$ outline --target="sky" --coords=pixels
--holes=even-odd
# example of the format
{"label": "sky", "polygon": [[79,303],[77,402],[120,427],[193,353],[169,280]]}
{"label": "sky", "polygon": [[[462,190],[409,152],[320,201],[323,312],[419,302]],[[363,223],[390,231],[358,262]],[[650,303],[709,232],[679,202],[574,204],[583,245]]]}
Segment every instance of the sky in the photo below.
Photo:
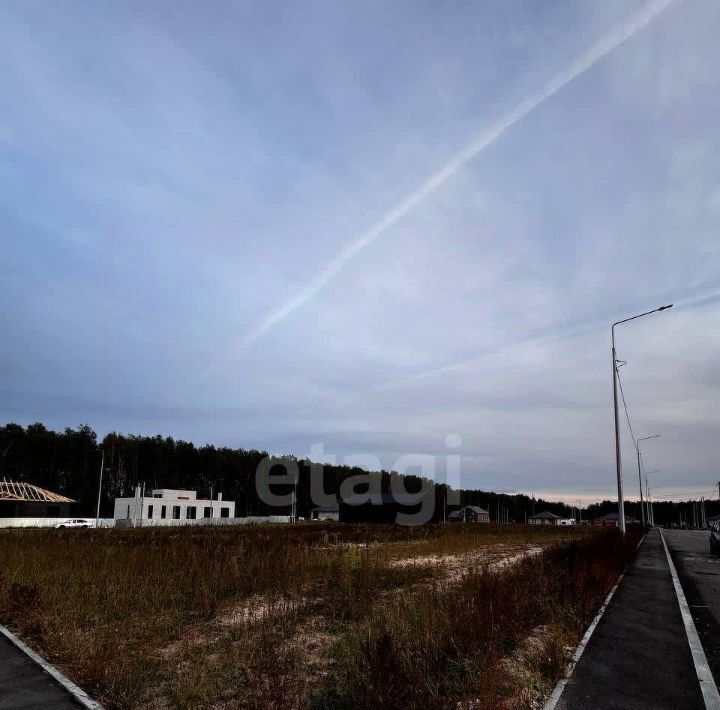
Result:
{"label": "sky", "polygon": [[[624,391],[635,436],[663,435],[644,444],[644,461],[656,496],[717,494],[720,375],[720,6],[713,0],[436,2],[105,2],[6,0],[0,9],[0,422],[43,422],[54,429],[88,423],[97,431],[170,435],[174,438],[390,468],[411,453],[433,458],[437,480],[444,480],[447,456],[461,455],[461,486],[590,501],[615,496],[610,324],[669,302],[675,308],[617,327],[617,343]],[[623,418],[626,495],[637,496],[636,450]]]}

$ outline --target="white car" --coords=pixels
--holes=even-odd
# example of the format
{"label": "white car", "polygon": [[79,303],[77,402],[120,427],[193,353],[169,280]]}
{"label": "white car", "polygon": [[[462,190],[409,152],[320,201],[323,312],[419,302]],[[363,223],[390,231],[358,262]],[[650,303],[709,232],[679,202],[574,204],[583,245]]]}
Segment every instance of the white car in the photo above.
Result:
{"label": "white car", "polygon": [[55,526],[57,528],[87,528],[94,527],[94,521],[86,519],[68,519],[57,523]]}

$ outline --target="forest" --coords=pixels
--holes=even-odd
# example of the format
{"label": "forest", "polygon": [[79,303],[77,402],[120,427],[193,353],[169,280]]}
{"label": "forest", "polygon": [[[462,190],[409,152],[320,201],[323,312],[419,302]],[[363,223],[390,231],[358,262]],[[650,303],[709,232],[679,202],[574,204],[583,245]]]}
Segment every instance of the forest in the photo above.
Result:
{"label": "forest", "polygon": [[[94,515],[97,502],[100,467],[103,463],[103,479],[101,500],[101,517],[112,517],[114,498],[132,494],[136,485],[144,484],[147,490],[155,488],[194,489],[202,498],[221,491],[225,499],[236,501],[236,516],[279,514],[288,514],[289,510],[272,509],[260,499],[254,483],[259,464],[268,458],[268,452],[255,449],[219,447],[208,444],[202,446],[170,437],[130,435],[111,432],[101,439],[88,424],[55,432],[39,422],[23,427],[12,422],[0,427],[0,478],[31,483],[77,500],[75,514],[81,516]],[[492,521],[524,522],[527,516],[547,510],[564,517],[576,516],[578,512],[563,503],[531,498],[523,494],[496,493],[480,490],[460,490],[459,505],[479,505],[488,510]],[[310,479],[321,474],[325,493],[337,495],[344,480],[353,475],[368,474],[363,470],[340,465],[322,465],[288,455],[274,458],[279,467],[290,462],[298,468],[298,514],[306,518],[315,504],[311,501]],[[660,524],[690,519],[687,504],[671,502],[655,503],[655,521]],[[582,511],[583,519],[591,519],[617,509],[614,501],[603,501]],[[391,478],[400,474],[388,471],[372,473],[383,492],[390,490]],[[401,481],[408,491],[419,490],[422,480],[416,476],[406,476]],[[435,494],[439,510],[446,495],[446,486],[437,484]],[[706,501],[707,516],[720,513],[720,502]],[[627,502],[626,515],[640,517],[639,505]]]}

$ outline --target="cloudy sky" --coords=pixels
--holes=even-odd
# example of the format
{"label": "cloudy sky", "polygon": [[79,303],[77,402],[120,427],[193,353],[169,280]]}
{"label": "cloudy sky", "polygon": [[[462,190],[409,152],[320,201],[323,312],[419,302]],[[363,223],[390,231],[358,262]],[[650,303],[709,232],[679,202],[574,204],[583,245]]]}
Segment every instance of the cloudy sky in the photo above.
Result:
{"label": "cloudy sky", "polygon": [[[645,447],[657,494],[711,491],[719,477],[720,369],[720,6],[715,0],[502,2],[98,2],[6,0],[0,12],[0,420],[143,433],[307,455],[313,443],[339,458],[369,454],[387,468],[406,453],[435,454],[441,479],[447,453],[463,455],[463,485],[593,499],[614,491],[610,323],[672,301],[674,309],[619,328],[617,351],[635,434],[663,434]],[[626,492],[637,493],[634,449],[625,427]]]}

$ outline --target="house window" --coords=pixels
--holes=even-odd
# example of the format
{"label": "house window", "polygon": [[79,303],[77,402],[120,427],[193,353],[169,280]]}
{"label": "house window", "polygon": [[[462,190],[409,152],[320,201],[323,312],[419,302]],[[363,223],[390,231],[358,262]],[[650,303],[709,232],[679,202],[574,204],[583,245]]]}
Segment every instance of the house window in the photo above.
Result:
{"label": "house window", "polygon": [[186,518],[189,519],[196,519],[196,506],[188,506],[186,510]]}
{"label": "house window", "polygon": [[129,519],[130,519],[130,505],[127,506],[127,511],[126,518]]}
{"label": "house window", "polygon": [[225,507],[222,507],[220,511],[220,517],[223,518],[229,518],[229,508]]}
{"label": "house window", "polygon": [[181,509],[180,511],[180,506],[173,506],[172,515],[173,519],[180,519],[180,515]]}
{"label": "house window", "polygon": [[161,519],[165,519],[166,517],[166,506],[164,505],[162,506],[161,507]]}
{"label": "house window", "polygon": [[153,505],[149,505],[148,507],[147,518],[150,519],[153,517]]}
{"label": "house window", "polygon": [[204,507],[204,511],[203,516],[205,518],[212,518],[212,507]]}

